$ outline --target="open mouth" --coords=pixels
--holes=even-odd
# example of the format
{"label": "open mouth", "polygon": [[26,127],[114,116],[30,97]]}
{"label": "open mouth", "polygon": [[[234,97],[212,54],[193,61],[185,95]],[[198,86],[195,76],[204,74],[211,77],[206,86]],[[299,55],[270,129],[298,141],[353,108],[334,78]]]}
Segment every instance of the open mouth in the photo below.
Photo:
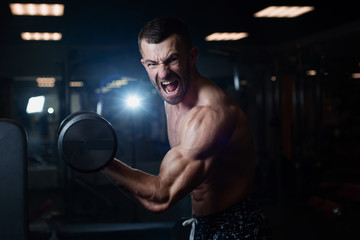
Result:
{"label": "open mouth", "polygon": [[178,88],[179,83],[178,82],[177,80],[173,80],[171,81],[167,81],[161,82],[161,85],[164,90],[167,94],[171,94],[175,93]]}

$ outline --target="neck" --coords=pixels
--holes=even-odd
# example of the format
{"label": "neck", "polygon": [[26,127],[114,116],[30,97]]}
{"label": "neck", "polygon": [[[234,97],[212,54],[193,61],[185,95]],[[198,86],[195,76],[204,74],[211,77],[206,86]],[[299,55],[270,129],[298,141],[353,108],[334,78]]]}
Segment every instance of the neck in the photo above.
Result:
{"label": "neck", "polygon": [[199,89],[201,82],[201,77],[195,68],[191,73],[189,80],[189,87],[187,92],[184,98],[179,104],[175,105],[183,109],[185,108],[189,108],[189,109],[195,106],[198,100],[199,90]]}

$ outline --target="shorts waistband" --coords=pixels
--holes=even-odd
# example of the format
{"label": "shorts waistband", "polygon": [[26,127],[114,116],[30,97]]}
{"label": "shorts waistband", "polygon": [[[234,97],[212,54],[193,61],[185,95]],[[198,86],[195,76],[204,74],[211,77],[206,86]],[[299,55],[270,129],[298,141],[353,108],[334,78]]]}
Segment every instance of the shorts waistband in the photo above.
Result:
{"label": "shorts waistband", "polygon": [[192,217],[198,222],[207,222],[220,218],[227,217],[230,215],[238,215],[242,213],[248,212],[254,209],[254,205],[251,200],[252,199],[246,198],[237,203],[230,207],[221,211],[220,212],[205,216],[197,216],[195,213]]}

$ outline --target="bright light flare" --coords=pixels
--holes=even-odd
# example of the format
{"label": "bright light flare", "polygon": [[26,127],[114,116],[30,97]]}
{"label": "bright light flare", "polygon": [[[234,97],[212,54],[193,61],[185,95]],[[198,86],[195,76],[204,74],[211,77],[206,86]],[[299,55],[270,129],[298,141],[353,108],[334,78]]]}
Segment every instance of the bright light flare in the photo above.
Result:
{"label": "bright light flare", "polygon": [[53,114],[54,112],[54,108],[50,107],[49,107],[47,111],[49,114]]}
{"label": "bright light flare", "polygon": [[136,96],[129,96],[126,100],[126,102],[128,106],[128,107],[132,108],[136,108],[140,106],[140,99]]}

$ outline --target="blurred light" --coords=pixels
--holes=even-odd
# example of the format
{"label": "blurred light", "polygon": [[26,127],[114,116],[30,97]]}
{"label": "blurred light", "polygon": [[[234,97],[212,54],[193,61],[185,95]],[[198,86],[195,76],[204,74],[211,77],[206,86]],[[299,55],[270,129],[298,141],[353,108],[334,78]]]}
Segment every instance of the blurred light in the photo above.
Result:
{"label": "blurred light", "polygon": [[254,14],[254,17],[261,18],[266,18],[264,17],[271,18],[294,18],[306,13],[314,10],[315,8],[312,6],[270,6]]}
{"label": "blurred light", "polygon": [[205,40],[208,41],[231,41],[240,40],[240,39],[248,37],[248,33],[244,32],[217,32],[212,34],[211,34],[206,37]]}
{"label": "blurred light", "polygon": [[240,83],[241,86],[246,86],[248,82],[246,81],[248,80],[241,80]]}
{"label": "blurred light", "polygon": [[333,212],[333,214],[337,215],[341,215],[341,210],[337,207],[335,208],[334,208],[332,212]]}
{"label": "blurred light", "polygon": [[127,98],[126,101],[127,105],[132,108],[136,108],[136,107],[140,106],[140,99],[136,96],[131,96]]}
{"label": "blurred light", "polygon": [[276,76],[272,76],[271,79],[271,81],[275,82],[277,79],[277,77]]}
{"label": "blurred light", "polygon": [[40,77],[36,79],[37,85],[38,83],[38,87],[46,87],[50,88],[55,86],[55,81],[57,80],[53,77]]}
{"label": "blurred light", "polygon": [[47,111],[49,114],[53,114],[54,112],[54,108],[50,107],[50,109],[49,107]]}
{"label": "blurred light", "polygon": [[62,39],[62,34],[57,32],[22,32],[21,35],[21,39],[29,41],[27,40],[45,41],[58,41]]}
{"label": "blurred light", "polygon": [[307,72],[306,70],[306,75],[309,76],[315,76],[317,74],[316,70],[308,70]]}
{"label": "blurred light", "polygon": [[44,103],[45,101],[45,97],[43,96],[38,96],[36,97],[31,97],[28,101],[28,102],[27,106],[26,111],[28,114],[32,113],[36,113],[44,111],[43,110]]}
{"label": "blurred light", "polygon": [[9,6],[12,14],[15,15],[20,15],[41,16],[63,16],[64,12],[64,5],[62,4],[45,4],[25,3],[10,3]]}
{"label": "blurred light", "polygon": [[352,76],[353,79],[360,79],[360,73],[353,73]]}
{"label": "blurred light", "polygon": [[234,72],[234,87],[236,91],[239,91],[240,90],[240,86],[239,73],[237,66],[234,66],[233,70]]}
{"label": "blurred light", "polygon": [[120,78],[122,79],[117,79],[112,81],[108,83],[100,89],[96,89],[95,92],[98,93],[105,93],[109,92],[113,89],[117,88],[121,88],[122,86],[126,86],[131,81],[136,81],[136,79],[125,77]]}
{"label": "blurred light", "polygon": [[80,81],[70,81],[69,84],[70,87],[83,87],[84,86],[84,82]]}

